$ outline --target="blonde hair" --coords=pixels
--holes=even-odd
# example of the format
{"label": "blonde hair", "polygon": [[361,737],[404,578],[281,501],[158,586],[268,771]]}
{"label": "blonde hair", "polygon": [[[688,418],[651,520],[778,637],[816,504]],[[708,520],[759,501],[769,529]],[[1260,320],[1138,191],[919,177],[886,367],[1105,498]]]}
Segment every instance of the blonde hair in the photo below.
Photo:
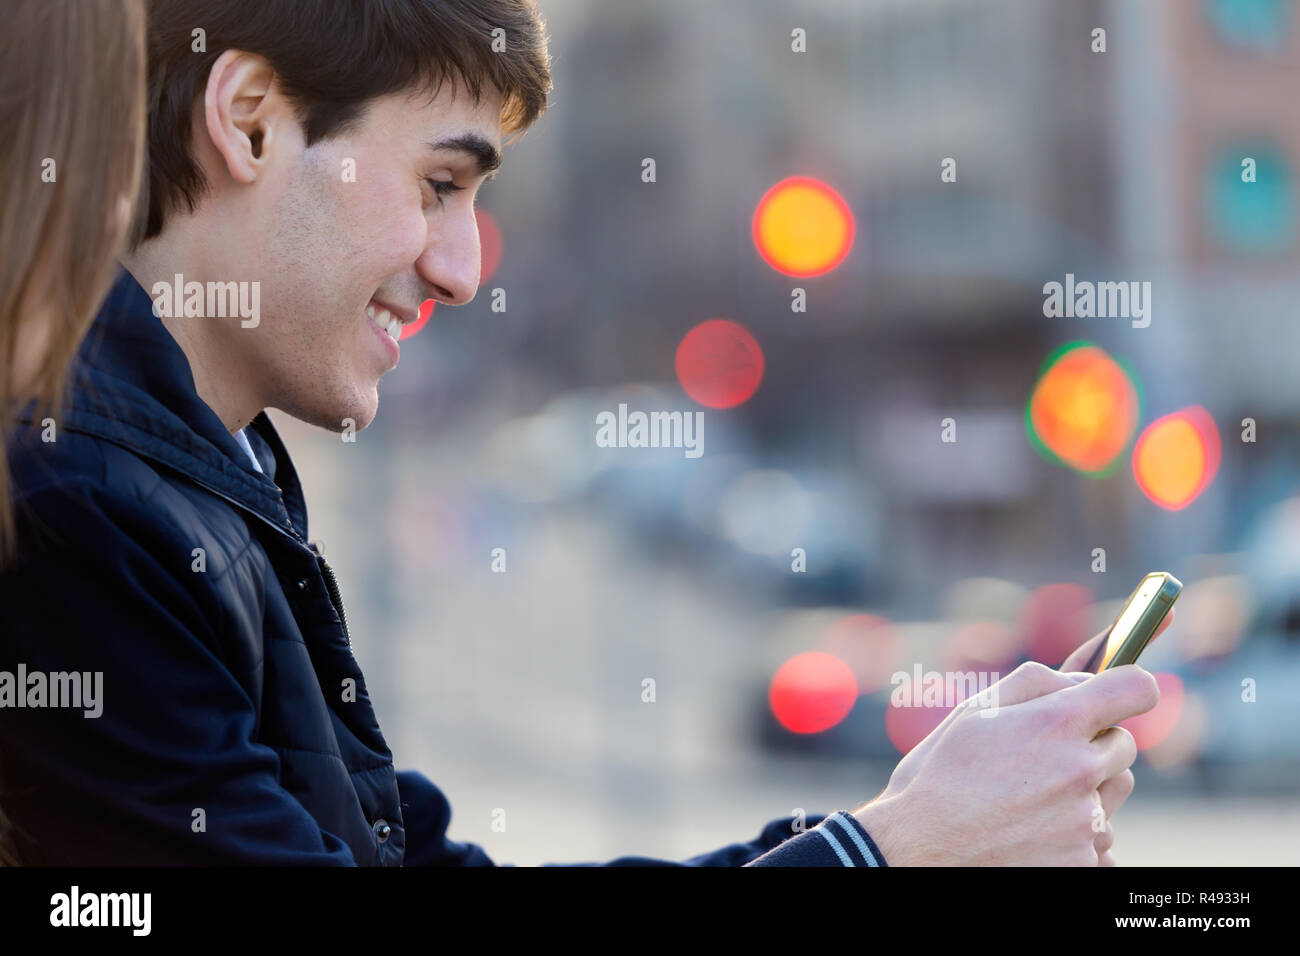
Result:
{"label": "blonde hair", "polygon": [[[110,285],[141,182],[144,159],[146,67],[145,16],[141,0],[8,0],[5,7],[6,29],[0,37],[0,126],[6,137],[0,156],[0,400],[5,402],[4,425],[15,407],[35,399],[38,419],[59,411],[67,368]],[[31,382],[13,381],[22,323],[44,322],[48,345]],[[7,458],[0,443],[0,569],[12,558],[14,529]]]}
{"label": "blonde hair", "polygon": [[[144,158],[146,69],[145,16],[141,0],[6,0],[4,32],[0,33],[0,126],[6,137],[0,149],[0,404],[0,424],[9,425],[13,407],[34,400],[38,419],[59,413],[67,368],[111,283],[141,181]],[[15,527],[5,444],[0,441],[0,571],[13,559]],[[43,322],[46,347],[30,382],[14,381],[22,323]],[[0,866],[18,863],[9,824],[0,808]]]}

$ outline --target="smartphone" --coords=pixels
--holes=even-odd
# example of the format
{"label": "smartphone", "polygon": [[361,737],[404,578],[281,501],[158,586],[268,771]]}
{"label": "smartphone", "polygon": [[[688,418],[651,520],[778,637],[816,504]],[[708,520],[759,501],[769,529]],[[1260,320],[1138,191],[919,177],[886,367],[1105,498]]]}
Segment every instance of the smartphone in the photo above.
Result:
{"label": "smartphone", "polygon": [[1168,572],[1154,572],[1145,576],[1129,597],[1108,633],[1084,669],[1092,673],[1098,673],[1112,667],[1135,663],[1182,590],[1182,583]]}

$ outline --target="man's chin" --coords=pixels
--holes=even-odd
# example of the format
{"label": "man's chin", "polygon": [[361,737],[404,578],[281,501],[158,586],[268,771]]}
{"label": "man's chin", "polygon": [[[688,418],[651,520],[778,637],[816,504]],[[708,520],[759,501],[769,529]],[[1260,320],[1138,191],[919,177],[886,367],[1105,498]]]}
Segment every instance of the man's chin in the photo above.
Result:
{"label": "man's chin", "polygon": [[378,397],[377,390],[372,390],[368,396],[357,396],[357,400],[346,405],[331,408],[309,409],[300,406],[298,409],[282,408],[286,413],[299,420],[311,425],[344,435],[346,441],[348,435],[368,427],[376,416],[378,409]]}
{"label": "man's chin", "polygon": [[378,409],[378,399],[376,394],[374,401],[350,410],[350,412],[334,420],[333,424],[323,425],[333,431],[343,433],[353,432],[362,430],[370,425],[376,417]]}

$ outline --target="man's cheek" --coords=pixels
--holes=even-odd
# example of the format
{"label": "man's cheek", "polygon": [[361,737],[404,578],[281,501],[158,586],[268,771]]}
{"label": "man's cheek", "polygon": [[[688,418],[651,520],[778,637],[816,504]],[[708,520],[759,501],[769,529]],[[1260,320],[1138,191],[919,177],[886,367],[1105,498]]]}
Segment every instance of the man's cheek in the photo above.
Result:
{"label": "man's cheek", "polygon": [[[413,262],[422,252],[427,238],[427,222],[418,183],[409,183],[395,175],[387,175],[374,181],[373,187],[357,194],[359,200],[349,212],[349,221],[343,224],[346,229],[364,233],[360,251],[366,258],[377,257],[384,262],[398,264],[387,269],[389,273],[396,272]],[[357,262],[366,260],[358,257]]]}
{"label": "man's cheek", "polygon": [[376,257],[388,274],[400,271],[410,266],[423,253],[428,235],[428,221],[418,200],[409,206],[391,205],[373,210],[368,215],[376,215],[371,244],[364,254]]}
{"label": "man's cheek", "polygon": [[406,268],[417,260],[424,251],[427,238],[427,225],[425,217],[421,216],[405,217],[399,226],[395,224],[390,234],[381,240],[384,244],[383,248],[387,261],[396,264],[397,268]]}

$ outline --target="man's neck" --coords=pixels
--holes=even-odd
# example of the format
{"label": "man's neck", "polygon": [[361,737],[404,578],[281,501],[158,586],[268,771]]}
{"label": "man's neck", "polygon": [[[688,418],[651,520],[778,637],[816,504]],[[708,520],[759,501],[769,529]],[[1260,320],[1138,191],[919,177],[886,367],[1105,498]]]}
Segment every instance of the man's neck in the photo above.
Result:
{"label": "man's neck", "polygon": [[[185,316],[183,308],[175,308],[172,315],[159,318],[187,358],[198,396],[209,405],[232,434],[247,425],[264,407],[249,379],[250,368],[222,342],[219,336],[221,330],[216,320],[209,321]],[[122,259],[122,264],[150,296],[156,283],[173,286],[177,272],[183,276],[186,283],[193,281],[204,283],[209,279],[200,265],[183,268],[186,257],[173,255],[170,248],[165,256],[151,239]]]}

